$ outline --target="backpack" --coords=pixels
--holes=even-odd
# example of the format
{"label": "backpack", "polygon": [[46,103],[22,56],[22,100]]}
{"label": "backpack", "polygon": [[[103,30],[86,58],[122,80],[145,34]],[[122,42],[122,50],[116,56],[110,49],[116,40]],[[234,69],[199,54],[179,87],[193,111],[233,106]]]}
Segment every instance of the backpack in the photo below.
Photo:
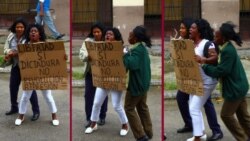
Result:
{"label": "backpack", "polygon": [[207,59],[209,56],[209,46],[213,43],[215,46],[215,50],[219,56],[219,47],[216,45],[211,41],[207,41],[205,44],[203,52],[203,54]]}

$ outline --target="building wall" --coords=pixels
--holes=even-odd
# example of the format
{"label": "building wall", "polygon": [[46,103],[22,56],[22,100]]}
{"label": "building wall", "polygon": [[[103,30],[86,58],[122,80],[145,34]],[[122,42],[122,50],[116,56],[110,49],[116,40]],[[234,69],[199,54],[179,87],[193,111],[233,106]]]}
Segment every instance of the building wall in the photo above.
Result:
{"label": "building wall", "polygon": [[114,27],[118,27],[123,37],[124,43],[126,45],[128,45],[128,39],[129,33],[135,26],[144,24],[144,1],[142,0],[138,0],[131,2],[127,0],[120,0],[119,2],[117,1],[113,1],[113,25]]}
{"label": "building wall", "polygon": [[70,33],[70,0],[52,0],[51,3],[51,8],[54,9],[55,9],[55,13],[51,13],[53,14],[54,22],[58,31],[61,33],[66,33],[64,34],[69,35]]}
{"label": "building wall", "polygon": [[239,11],[240,13],[239,4],[239,0],[202,0],[201,3],[202,18],[206,19],[215,30],[219,28],[222,23],[229,21],[233,22],[236,26],[237,26],[236,31],[239,31]]}

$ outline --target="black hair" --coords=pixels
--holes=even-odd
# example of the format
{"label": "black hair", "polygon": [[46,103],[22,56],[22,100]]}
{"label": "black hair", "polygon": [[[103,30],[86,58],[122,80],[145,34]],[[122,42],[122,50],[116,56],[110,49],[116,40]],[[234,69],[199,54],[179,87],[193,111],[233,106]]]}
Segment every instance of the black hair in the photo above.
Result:
{"label": "black hair", "polygon": [[235,32],[234,28],[236,27],[233,23],[229,22],[225,22],[227,23],[223,23],[220,28],[219,30],[220,30],[222,36],[224,37],[225,41],[227,41],[231,40],[235,41],[237,45],[241,46],[242,45],[242,41],[239,35]]}
{"label": "black hair", "polygon": [[147,33],[146,28],[143,26],[136,26],[133,30],[133,32],[134,34],[137,39],[137,41],[141,42],[145,42],[148,47],[150,48],[152,46],[150,37],[149,36]]}
{"label": "black hair", "polygon": [[42,26],[38,24],[30,24],[27,29],[27,31],[25,35],[26,42],[27,44],[30,40],[29,34],[32,27],[33,28],[34,27],[38,29],[40,37],[39,41],[40,40],[41,41],[45,41],[46,39],[45,31],[44,30],[43,26]]}
{"label": "black hair", "polygon": [[189,39],[189,36],[190,30],[189,30],[192,24],[193,22],[194,24],[194,19],[190,18],[186,18],[182,19],[181,23],[183,23],[186,28],[187,32],[187,36],[186,34],[185,39]]}
{"label": "black hair", "polygon": [[114,27],[107,27],[105,30],[105,34],[103,35],[105,35],[107,31],[112,31],[114,35],[115,40],[118,41],[122,41],[123,44],[124,42],[122,36],[118,28]]}
{"label": "black hair", "polygon": [[97,22],[95,23],[91,26],[91,27],[90,31],[88,35],[89,36],[87,37],[94,38],[93,32],[94,28],[99,28],[101,30],[102,34],[102,39],[104,39],[104,37],[105,33],[104,35],[105,27],[102,23],[98,22]]}
{"label": "black hair", "polygon": [[27,23],[25,19],[21,17],[18,17],[13,23],[8,30],[12,32],[12,33],[16,33],[16,26],[18,23],[22,23],[24,27],[24,35],[27,28]]}
{"label": "black hair", "polygon": [[197,19],[199,20],[195,20],[194,22],[197,26],[198,31],[200,34],[200,38],[202,39],[206,39],[212,41],[213,41],[214,37],[213,30],[207,20],[203,19]]}

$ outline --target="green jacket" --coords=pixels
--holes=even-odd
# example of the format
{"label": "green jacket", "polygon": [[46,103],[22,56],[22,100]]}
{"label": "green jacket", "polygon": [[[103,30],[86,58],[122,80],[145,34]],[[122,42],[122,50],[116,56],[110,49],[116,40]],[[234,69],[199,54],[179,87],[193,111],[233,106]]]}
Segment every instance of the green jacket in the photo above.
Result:
{"label": "green jacket", "polygon": [[220,60],[218,65],[217,66],[209,65],[203,65],[202,69],[203,68],[206,74],[212,77],[216,77],[221,79],[222,85],[222,96],[227,100],[232,101],[240,99],[246,95],[248,91],[249,87],[248,81],[242,64],[235,48],[232,44],[233,43],[229,42],[224,44],[220,52]]}
{"label": "green jacket", "polygon": [[128,86],[127,90],[131,93],[132,96],[139,96],[145,94],[149,89],[151,79],[151,75],[150,60],[148,52],[145,46],[141,43],[139,44],[137,44],[137,46],[131,49],[128,53],[123,56],[123,61],[126,68],[129,72],[129,77]]}

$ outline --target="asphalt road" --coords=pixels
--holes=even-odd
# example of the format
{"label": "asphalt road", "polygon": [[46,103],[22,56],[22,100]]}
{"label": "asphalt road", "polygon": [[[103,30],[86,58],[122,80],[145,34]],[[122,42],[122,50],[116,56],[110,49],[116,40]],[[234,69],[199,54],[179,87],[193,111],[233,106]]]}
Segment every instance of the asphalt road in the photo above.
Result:
{"label": "asphalt road", "polygon": [[[84,100],[83,94],[84,92],[84,88],[73,88],[72,106],[73,122],[72,120],[73,130],[73,141],[135,141],[135,139],[133,135],[131,129],[129,132],[126,137],[120,137],[119,133],[121,126],[117,113],[114,110],[111,103],[111,97],[109,94],[108,109],[106,120],[106,124],[103,126],[98,126],[98,130],[94,132],[91,134],[86,134],[84,133],[85,129],[83,125],[85,124]],[[154,135],[151,141],[161,141],[161,88],[159,87],[151,87],[148,93],[148,97],[147,101],[149,108],[152,121],[153,125],[153,131]],[[123,105],[124,103],[124,99],[125,93],[123,96]]]}
{"label": "asphalt road", "polygon": [[[1,88],[0,97],[0,141],[69,141],[70,139],[69,132],[70,134],[69,125],[70,127],[69,108],[69,97],[70,95],[69,90],[53,90],[52,93],[58,110],[57,115],[60,122],[60,125],[56,127],[52,125],[51,120],[51,114],[45,100],[42,95],[41,91],[37,90],[40,109],[40,118],[36,121],[31,121],[30,118],[32,115],[31,105],[28,104],[27,112],[25,115],[25,119],[21,126],[17,126],[14,124],[18,114],[7,116],[5,114],[6,111],[10,110],[10,106],[9,85],[9,73],[0,73],[0,78],[1,76],[0,83]],[[22,90],[20,86],[18,97],[19,100],[22,94]]]}
{"label": "asphalt road", "polygon": [[[167,141],[185,141],[189,138],[192,137],[192,132],[190,133],[183,133],[181,134],[176,132],[177,130],[178,129],[183,127],[184,125],[184,123],[181,117],[177,104],[176,100],[174,99],[171,100],[167,99],[164,103],[164,126],[167,137]],[[216,102],[214,99],[213,101],[214,105],[215,105],[217,117],[218,120],[222,130],[224,134],[224,138],[220,140],[223,141],[235,141],[235,140],[231,134],[225,126],[220,117],[220,113],[223,102]],[[212,135],[212,133],[208,125],[206,118],[206,114],[204,112],[204,108],[203,110],[203,115],[205,126],[205,131],[208,137]],[[248,98],[248,111],[250,111],[250,98]]]}

